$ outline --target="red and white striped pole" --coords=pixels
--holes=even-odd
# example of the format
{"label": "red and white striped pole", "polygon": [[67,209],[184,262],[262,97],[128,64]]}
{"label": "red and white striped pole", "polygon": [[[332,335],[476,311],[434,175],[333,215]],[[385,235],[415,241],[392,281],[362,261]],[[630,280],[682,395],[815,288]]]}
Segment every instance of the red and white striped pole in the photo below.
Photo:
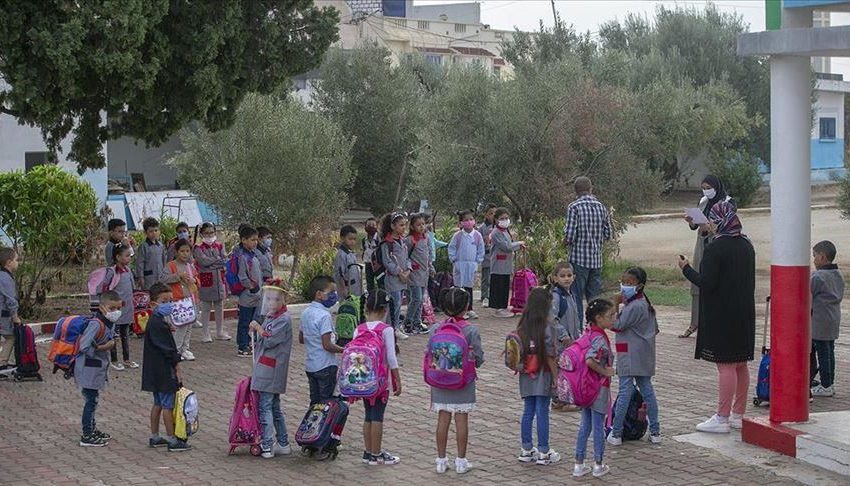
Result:
{"label": "red and white striped pole", "polygon": [[[811,217],[810,149],[811,127],[811,71],[809,57],[772,56],[770,60],[771,76],[771,237],[772,262],[771,271],[771,319],[770,420],[774,422],[800,422],[808,420],[809,402],[810,305]],[[808,21],[811,26],[811,12]]]}

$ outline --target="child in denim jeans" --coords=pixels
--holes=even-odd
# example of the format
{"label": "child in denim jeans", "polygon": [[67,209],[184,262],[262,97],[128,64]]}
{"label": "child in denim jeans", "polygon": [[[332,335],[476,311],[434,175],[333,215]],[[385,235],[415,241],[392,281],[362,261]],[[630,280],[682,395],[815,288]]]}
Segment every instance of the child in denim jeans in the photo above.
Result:
{"label": "child in denim jeans", "polygon": [[[602,332],[593,338],[586,355],[587,366],[593,371],[608,378],[604,382],[596,399],[591,406],[581,410],[582,418],[577,438],[573,476],[580,477],[592,472],[594,477],[600,477],[605,475],[609,472],[609,468],[603,461],[606,440],[605,433],[605,420],[610,404],[610,377],[616,375],[613,366],[613,353],[604,330],[613,328],[616,317],[616,307],[609,301],[602,299],[596,299],[589,304],[586,311],[586,319],[591,328]],[[594,457],[595,463],[592,469],[585,464],[587,441],[592,431],[594,438]]]}

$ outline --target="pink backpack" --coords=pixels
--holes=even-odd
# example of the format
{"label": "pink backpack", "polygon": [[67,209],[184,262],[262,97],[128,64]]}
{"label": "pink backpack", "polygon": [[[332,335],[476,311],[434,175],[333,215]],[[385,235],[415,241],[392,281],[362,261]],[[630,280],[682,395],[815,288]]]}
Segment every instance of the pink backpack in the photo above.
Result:
{"label": "pink backpack", "polygon": [[471,348],[462,330],[464,326],[469,325],[466,321],[450,318],[444,321],[429,339],[423,361],[423,374],[426,383],[432,387],[451,390],[460,390],[476,379],[476,370],[474,358],[471,354]]}
{"label": "pink backpack", "polygon": [[[97,269],[90,273],[87,283],[87,289],[90,296],[97,296],[106,291],[114,289],[119,283],[121,277],[113,265],[109,267],[102,267]],[[112,278],[108,285],[104,289],[102,285],[110,269],[112,272]]]}
{"label": "pink backpack", "polygon": [[260,445],[262,438],[262,433],[258,415],[258,408],[259,394],[251,389],[251,376],[240,379],[236,387],[234,407],[229,426],[228,434],[230,446],[229,454],[232,454],[235,449],[240,446],[251,446],[251,454],[260,455]]}
{"label": "pink backpack", "polygon": [[526,305],[530,290],[538,285],[538,279],[532,270],[526,268],[522,268],[515,272],[513,277],[512,288],[512,293],[510,305],[514,313],[521,313]]}
{"label": "pink backpack", "polygon": [[342,354],[338,375],[339,390],[341,395],[348,398],[352,401],[359,398],[366,400],[372,405],[387,391],[389,378],[384,339],[382,333],[388,326],[385,323],[380,323],[371,331],[366,324],[359,325],[356,332],[356,337],[346,345]]}
{"label": "pink backpack", "polygon": [[592,405],[599,393],[607,377],[600,375],[592,370],[587,366],[586,359],[587,350],[590,349],[593,338],[599,334],[609,341],[605,333],[591,328],[563,351],[559,359],[560,370],[557,383],[557,391],[559,400],[579,407],[586,408]]}

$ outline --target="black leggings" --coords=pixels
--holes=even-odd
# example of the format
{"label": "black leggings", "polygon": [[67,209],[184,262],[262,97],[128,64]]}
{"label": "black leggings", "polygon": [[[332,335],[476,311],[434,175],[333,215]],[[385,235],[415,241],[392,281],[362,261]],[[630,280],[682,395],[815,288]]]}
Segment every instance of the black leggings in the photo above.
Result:
{"label": "black leggings", "polygon": [[471,287],[464,287],[464,290],[468,293],[469,297],[469,303],[468,310],[471,311],[473,310],[473,300],[474,302],[473,293],[473,288]]}
{"label": "black leggings", "polygon": [[[129,334],[130,324],[115,324],[115,332],[120,338],[122,350],[123,358],[124,361],[129,361],[130,357],[128,336]],[[113,347],[110,352],[112,364],[118,362],[116,347]]]}

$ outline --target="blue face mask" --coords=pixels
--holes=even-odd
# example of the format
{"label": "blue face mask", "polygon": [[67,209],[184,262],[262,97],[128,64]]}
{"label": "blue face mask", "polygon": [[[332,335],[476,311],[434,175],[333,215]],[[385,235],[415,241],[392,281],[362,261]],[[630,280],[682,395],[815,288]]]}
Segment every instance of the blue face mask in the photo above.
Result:
{"label": "blue face mask", "polygon": [[631,299],[637,295],[637,286],[628,286],[621,283],[620,288],[621,293],[626,300]]}
{"label": "blue face mask", "polygon": [[162,303],[158,304],[154,310],[154,314],[163,317],[171,315],[174,309],[174,302],[169,302],[167,303]]}
{"label": "blue face mask", "polygon": [[178,239],[187,240],[189,239],[189,232],[178,232],[177,235]]}
{"label": "blue face mask", "polygon": [[326,298],[321,303],[324,307],[329,308],[333,307],[339,300],[339,296],[336,290],[328,294]]}

